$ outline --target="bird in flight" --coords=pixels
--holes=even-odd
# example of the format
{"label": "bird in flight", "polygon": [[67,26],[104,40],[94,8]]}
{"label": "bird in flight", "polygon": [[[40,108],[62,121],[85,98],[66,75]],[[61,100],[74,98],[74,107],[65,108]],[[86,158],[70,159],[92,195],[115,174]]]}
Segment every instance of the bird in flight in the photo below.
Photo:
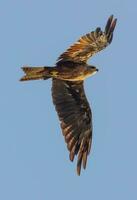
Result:
{"label": "bird in flight", "polygon": [[80,175],[82,165],[84,169],[86,168],[87,158],[90,152],[92,140],[93,125],[92,124],[92,113],[84,91],[84,81],[87,77],[91,76],[99,70],[94,66],[87,64],[87,60],[92,56],[105,48],[112,42],[113,34],[116,25],[117,19],[114,19],[112,14],[108,19],[104,31],[102,31],[100,27],[97,27],[96,30],[89,33],[83,36],[75,43],[71,46],[63,53],[59,57],[56,62],[55,66],[51,67],[46,66],[42,67],[29,67],[27,66],[21,67],[25,74],[19,81],[24,81],[41,79],[45,80],[51,78],[52,80],[52,94],[53,102],[55,106],[60,122],[61,127],[63,135],[69,151],[69,157],[72,162],[77,155],[77,174]]}

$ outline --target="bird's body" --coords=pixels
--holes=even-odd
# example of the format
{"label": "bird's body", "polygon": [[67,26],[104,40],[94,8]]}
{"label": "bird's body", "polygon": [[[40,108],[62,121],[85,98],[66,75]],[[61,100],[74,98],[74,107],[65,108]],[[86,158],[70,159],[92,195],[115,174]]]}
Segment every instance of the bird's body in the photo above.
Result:
{"label": "bird's body", "polygon": [[113,36],[113,32],[116,24],[116,20],[111,15],[107,22],[104,33],[98,28],[94,31],[83,36],[75,43],[71,47],[67,49],[67,51],[60,55],[55,66],[53,67],[24,67],[22,68],[25,73],[25,76],[21,78],[21,81],[34,80],[41,79],[45,80],[51,78],[52,78],[52,96],[54,104],[60,120],[61,124],[62,131],[70,154],[70,160],[73,161],[75,155],[78,155],[77,168],[77,172],[80,176],[81,167],[82,163],[84,170],[86,167],[87,157],[90,151],[92,139],[92,115],[91,110],[89,104],[85,95],[83,83],[86,78],[94,74],[99,70],[95,67],[87,64],[87,60],[96,53],[103,49],[111,43]]}
{"label": "bird's body", "polygon": [[86,64],[85,65],[82,63],[77,63],[73,65],[67,61],[68,62],[58,64],[51,73],[53,76],[53,77],[61,80],[76,81],[81,81],[88,77],[93,75],[97,70],[97,69],[92,66],[90,66]]}

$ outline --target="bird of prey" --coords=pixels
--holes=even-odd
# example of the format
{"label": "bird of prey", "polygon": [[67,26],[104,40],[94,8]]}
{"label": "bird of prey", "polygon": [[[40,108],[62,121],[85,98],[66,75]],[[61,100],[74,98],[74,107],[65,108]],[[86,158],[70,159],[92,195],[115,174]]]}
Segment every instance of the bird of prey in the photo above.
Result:
{"label": "bird of prey", "polygon": [[75,43],[71,46],[63,53],[59,57],[56,62],[55,66],[51,67],[46,66],[42,67],[30,67],[26,66],[22,67],[25,74],[19,81],[24,81],[41,79],[45,80],[51,78],[52,80],[52,94],[53,102],[55,106],[60,122],[61,127],[63,135],[69,151],[69,157],[72,162],[77,155],[77,174],[80,175],[82,165],[85,170],[87,161],[87,157],[89,154],[91,148],[92,138],[92,132],[93,128],[92,123],[92,113],[84,91],[84,81],[87,77],[91,76],[99,70],[94,66],[87,64],[87,60],[92,56],[105,48],[112,42],[113,34],[116,25],[117,19],[114,19],[112,14],[108,19],[104,31],[102,31],[100,27],[97,27],[96,30],[89,33],[83,36]]}

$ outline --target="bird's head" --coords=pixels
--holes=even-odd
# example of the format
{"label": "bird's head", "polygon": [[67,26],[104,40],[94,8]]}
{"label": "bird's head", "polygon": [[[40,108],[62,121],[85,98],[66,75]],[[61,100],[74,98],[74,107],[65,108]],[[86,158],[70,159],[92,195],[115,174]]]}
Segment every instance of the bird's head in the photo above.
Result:
{"label": "bird's head", "polygon": [[93,75],[100,70],[98,69],[94,66],[90,65],[89,67],[88,65],[88,70],[91,75]]}

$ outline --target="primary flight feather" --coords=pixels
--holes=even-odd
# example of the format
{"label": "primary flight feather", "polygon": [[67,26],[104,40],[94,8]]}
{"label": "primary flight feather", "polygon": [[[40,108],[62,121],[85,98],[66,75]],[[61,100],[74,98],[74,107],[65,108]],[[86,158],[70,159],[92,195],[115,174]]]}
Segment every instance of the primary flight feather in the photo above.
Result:
{"label": "primary flight feather", "polygon": [[55,107],[59,117],[62,131],[67,147],[69,151],[69,157],[72,162],[77,154],[77,174],[80,175],[82,164],[84,169],[86,168],[87,158],[91,148],[92,138],[92,115],[90,107],[85,94],[84,89],[83,83],[86,78],[94,74],[99,70],[94,66],[87,64],[87,60],[96,53],[100,51],[106,47],[111,43],[113,37],[113,33],[116,25],[117,19],[114,19],[112,14],[108,19],[104,32],[99,27],[95,30],[83,36],[75,43],[67,49],[64,53],[60,55],[55,66],[51,67],[43,66],[45,67],[30,67],[26,66],[22,67],[25,74],[20,80],[22,81],[42,79],[44,80],[52,78],[52,96]]}

